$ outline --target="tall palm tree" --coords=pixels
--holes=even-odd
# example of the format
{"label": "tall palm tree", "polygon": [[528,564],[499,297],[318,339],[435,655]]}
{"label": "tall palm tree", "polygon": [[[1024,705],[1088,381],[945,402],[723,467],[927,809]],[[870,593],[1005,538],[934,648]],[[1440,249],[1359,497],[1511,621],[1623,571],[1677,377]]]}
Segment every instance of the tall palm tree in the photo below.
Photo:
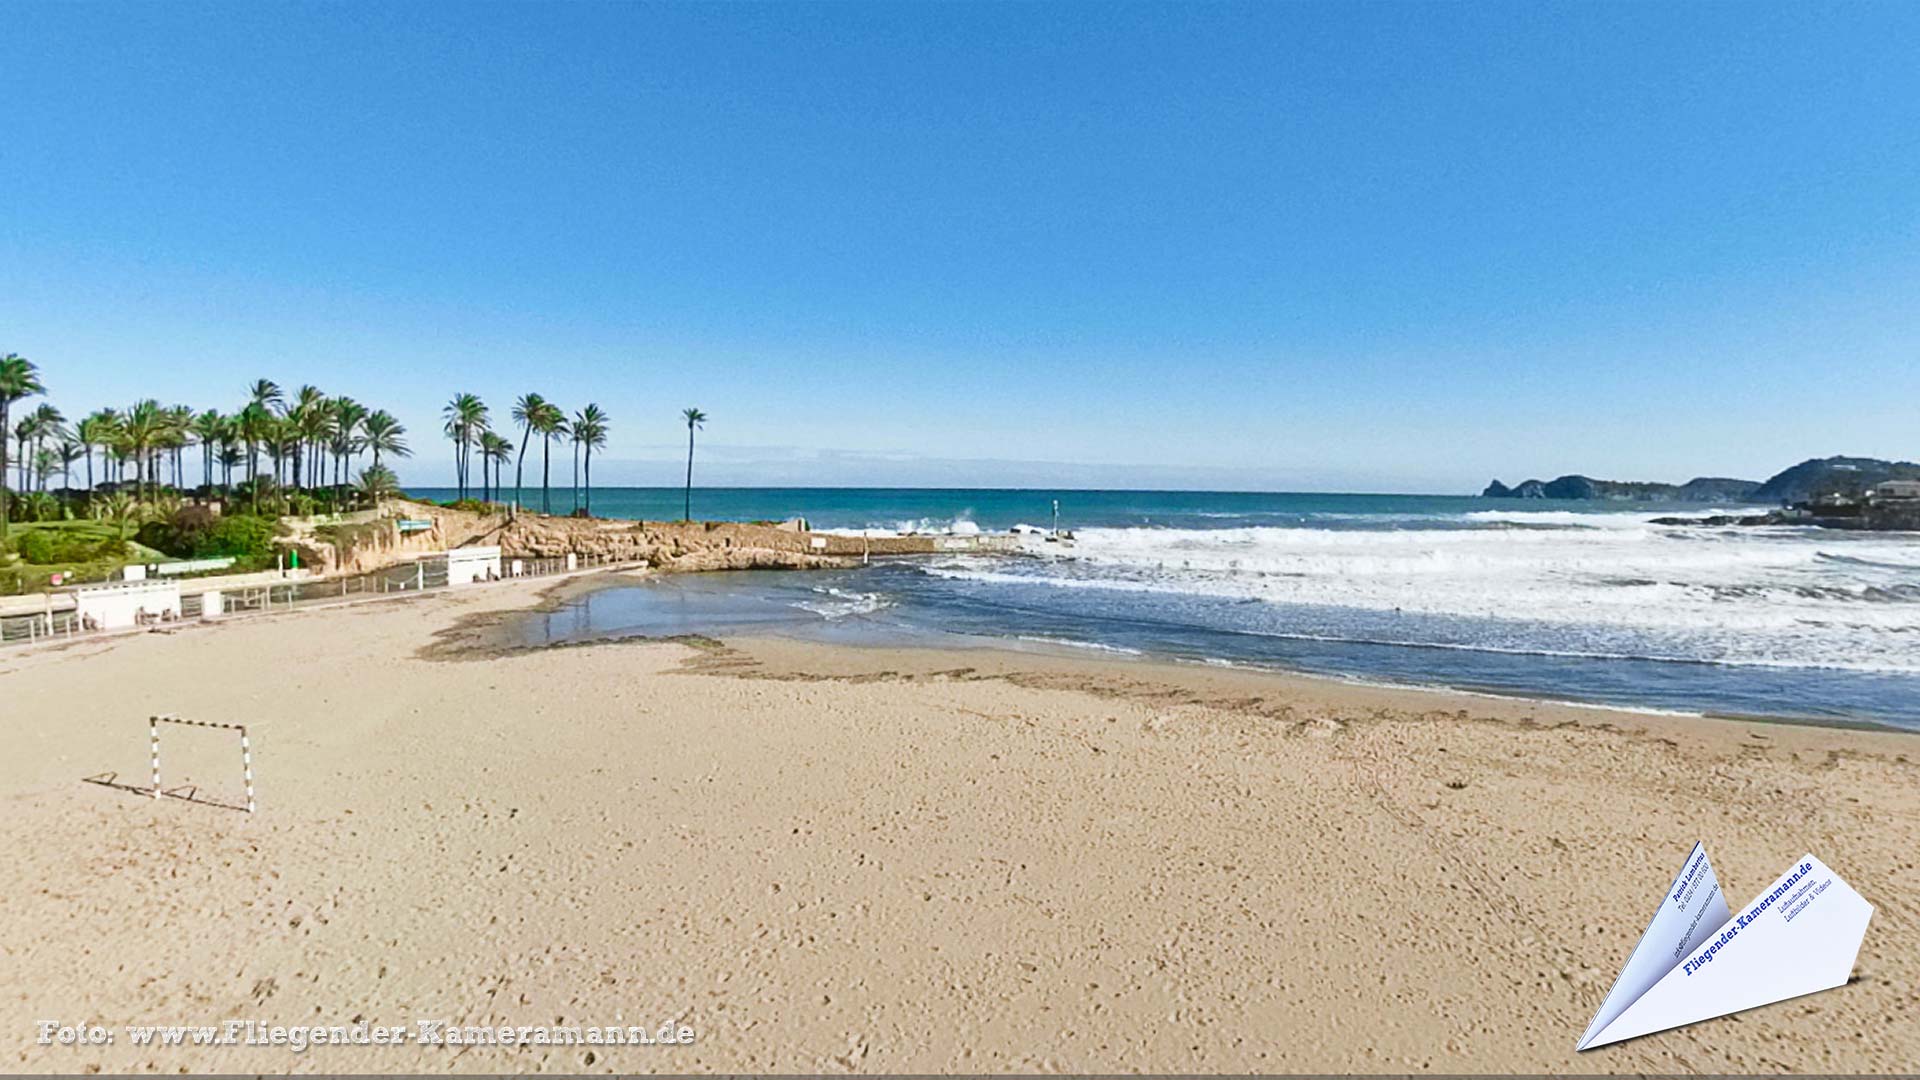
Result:
{"label": "tall palm tree", "polygon": [[[28,449],[37,429],[37,420],[29,413],[15,425],[12,434],[15,442],[17,479],[15,485],[23,496],[32,490],[28,479],[30,457]],[[0,433],[0,441],[4,441],[4,433]]]}
{"label": "tall palm tree", "polygon": [[374,466],[380,466],[383,454],[399,457],[411,456],[404,438],[407,429],[387,411],[379,410],[368,415],[361,425],[366,437],[366,448],[372,452]]}
{"label": "tall palm tree", "polygon": [[573,455],[570,514],[577,514],[580,509],[580,466],[581,448],[580,435],[577,425],[584,413],[576,412],[573,420],[568,422],[568,435]]}
{"label": "tall palm tree", "polygon": [[499,500],[502,481],[504,464],[512,458],[515,447],[513,441],[490,430],[481,436],[481,448],[483,463],[491,461],[493,466],[494,488],[493,494],[495,499]]}
{"label": "tall palm tree", "polygon": [[284,401],[283,394],[279,386],[270,379],[258,379],[247,389],[250,402],[269,410],[278,408]]}
{"label": "tall palm tree", "polygon": [[590,403],[586,408],[577,414],[572,424],[572,432],[576,447],[585,447],[585,508],[587,516],[591,517],[591,460],[594,451],[605,447],[610,417],[596,404]]}
{"label": "tall palm tree", "polygon": [[[33,455],[32,470],[36,481],[37,489],[33,497],[42,506],[58,504],[47,502],[53,498],[47,491],[49,478],[60,470],[60,460],[57,451],[49,449],[37,449]],[[40,520],[49,520],[49,515],[43,511],[38,516]]]}
{"label": "tall palm tree", "polygon": [[163,434],[165,425],[162,406],[154,399],[145,399],[128,408],[123,428],[123,436],[136,472],[136,497],[145,498],[146,484],[143,467]]}
{"label": "tall palm tree", "polygon": [[523,434],[516,464],[516,484],[514,508],[518,509],[521,503],[522,472],[525,454],[536,422],[546,407],[546,402],[540,394],[529,392],[521,396],[513,407],[511,414],[513,422],[523,427]]}
{"label": "tall palm tree", "polygon": [[[33,438],[37,423],[30,413],[21,418],[11,432],[15,447],[15,471],[17,475],[14,484],[23,496],[31,490],[28,481],[28,448]],[[4,441],[5,433],[0,431],[0,441]]]}
{"label": "tall palm tree", "polygon": [[165,410],[162,445],[171,453],[172,485],[177,490],[184,487],[183,461],[185,449],[190,443],[193,431],[194,410],[189,405],[177,404]]}
{"label": "tall palm tree", "polygon": [[[41,403],[32,414],[34,421],[34,449],[36,458],[41,454],[47,452],[49,442],[56,445],[67,437],[68,433],[64,415],[51,404]],[[44,475],[39,486],[44,490],[46,485]]]}
{"label": "tall palm tree", "polygon": [[235,415],[226,415],[221,418],[219,434],[219,462],[222,473],[222,496],[230,496],[232,488],[232,471],[243,463],[244,457],[240,450],[242,436],[239,418]]}
{"label": "tall palm tree", "polygon": [[213,471],[219,445],[225,437],[227,420],[218,410],[208,409],[196,415],[191,422],[192,435],[200,442],[203,467],[203,486],[209,490],[213,485]]}
{"label": "tall palm tree", "polygon": [[549,490],[550,486],[550,449],[553,442],[564,435],[566,427],[565,415],[558,405],[543,403],[533,428],[543,436],[542,481],[542,514],[550,514]]}
{"label": "tall palm tree", "polygon": [[304,471],[307,486],[319,487],[321,450],[331,433],[332,407],[325,394],[312,384],[301,386],[286,413],[296,430],[299,443],[298,451],[293,459],[292,485],[297,489],[302,488]]}
{"label": "tall palm tree", "polygon": [[336,502],[344,498],[344,490],[350,478],[348,464],[350,458],[365,449],[366,441],[360,434],[369,415],[366,407],[348,397],[341,397],[333,400],[328,428],[329,438],[328,448],[335,462],[334,477]]}
{"label": "tall palm tree", "polygon": [[470,450],[479,433],[487,429],[488,409],[479,397],[470,393],[462,393],[455,396],[443,409],[446,433],[455,442],[456,472],[459,499],[463,501],[467,498]]}
{"label": "tall palm tree", "polygon": [[63,489],[71,490],[71,480],[72,464],[80,460],[85,453],[80,443],[73,439],[66,439],[56,448],[62,464],[61,472]]}
{"label": "tall palm tree", "polygon": [[120,426],[120,415],[114,410],[109,408],[97,410],[81,420],[77,427],[77,436],[86,454],[87,472],[87,488],[90,492],[94,489],[93,450],[97,447],[104,449],[112,445],[118,435]]}
{"label": "tall palm tree", "polygon": [[707,415],[695,406],[683,409],[682,416],[687,425],[689,434],[689,444],[686,477],[686,497],[683,520],[690,522],[690,498],[694,451],[694,433],[696,428],[703,427]]}
{"label": "tall palm tree", "polygon": [[259,478],[258,455],[259,448],[269,435],[274,420],[266,406],[256,399],[244,406],[235,419],[238,434],[246,449],[247,482],[250,486],[250,498],[252,510],[257,515],[259,508]]}
{"label": "tall palm tree", "polygon": [[6,484],[7,450],[6,438],[11,404],[29,397],[45,393],[45,388],[39,378],[36,366],[25,358],[13,353],[0,356],[0,538],[7,536],[9,531],[9,494]]}

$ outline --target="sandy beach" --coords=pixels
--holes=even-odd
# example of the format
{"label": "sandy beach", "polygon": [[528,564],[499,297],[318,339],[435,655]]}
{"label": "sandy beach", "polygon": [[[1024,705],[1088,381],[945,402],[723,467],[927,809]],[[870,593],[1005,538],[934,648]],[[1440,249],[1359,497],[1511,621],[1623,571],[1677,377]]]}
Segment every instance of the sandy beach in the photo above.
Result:
{"label": "sandy beach", "polygon": [[[1900,733],[1639,714],[1154,663],[973,650],[840,649],[783,641],[607,643],[522,652],[491,646],[496,628],[554,586],[522,583],[0,654],[0,710],[12,739],[0,773],[11,887],[0,894],[0,1060],[20,1071],[443,1071],[1910,1072],[1920,1056],[1920,741]],[[1849,986],[1579,1055],[1572,1049],[1685,852],[1702,839],[1736,908],[1805,851],[1822,857],[1878,908]],[[670,1025],[692,1029],[692,1044],[669,1046],[136,1046],[123,1024],[219,1024],[236,1018],[269,1024]],[[206,803],[151,798],[83,778],[145,783],[150,713],[251,726],[260,810],[251,816],[214,804],[239,795],[238,744],[215,729],[166,733],[168,782],[197,784]],[[111,1046],[38,1045],[37,1023],[104,1025]]]}

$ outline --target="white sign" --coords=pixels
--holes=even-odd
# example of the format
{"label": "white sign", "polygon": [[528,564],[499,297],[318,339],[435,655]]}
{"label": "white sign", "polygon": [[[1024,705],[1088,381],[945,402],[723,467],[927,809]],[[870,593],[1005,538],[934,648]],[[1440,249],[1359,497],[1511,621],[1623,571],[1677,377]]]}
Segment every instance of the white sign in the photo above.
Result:
{"label": "white sign", "polygon": [[1737,912],[1730,912],[1702,845],[1696,844],[1576,1049],[1583,1050],[1843,985],[1848,979],[1874,908],[1812,854],[1804,855],[1761,894]]}

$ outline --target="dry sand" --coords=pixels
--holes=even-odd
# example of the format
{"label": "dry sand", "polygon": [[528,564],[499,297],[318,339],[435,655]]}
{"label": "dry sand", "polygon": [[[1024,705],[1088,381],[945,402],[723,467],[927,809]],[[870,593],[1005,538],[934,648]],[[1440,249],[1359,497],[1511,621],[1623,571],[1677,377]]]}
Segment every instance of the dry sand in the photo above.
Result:
{"label": "dry sand", "polygon": [[[507,654],[466,648],[486,621],[536,598],[533,585],[510,585],[0,656],[0,796],[9,885],[0,895],[0,1048],[6,1068],[39,1071],[1005,1071],[1894,1071],[1920,1066],[1920,742],[1902,734],[1637,715],[1143,663],[997,653],[839,650],[785,643],[625,643]],[[1577,1056],[1571,1049],[1687,848],[1704,838],[1733,902],[1750,897],[1805,850],[1823,857],[1879,908],[1848,987]],[[120,1024],[217,1023],[232,1017],[298,1023],[687,1024],[696,1043],[673,1048],[135,1047]],[[105,770],[144,784],[147,714],[253,724],[262,811],[254,816],[82,782]],[[212,799],[238,795],[237,747],[219,731],[167,734],[168,781],[197,781]],[[111,1047],[36,1046],[41,1019],[115,1028]]]}

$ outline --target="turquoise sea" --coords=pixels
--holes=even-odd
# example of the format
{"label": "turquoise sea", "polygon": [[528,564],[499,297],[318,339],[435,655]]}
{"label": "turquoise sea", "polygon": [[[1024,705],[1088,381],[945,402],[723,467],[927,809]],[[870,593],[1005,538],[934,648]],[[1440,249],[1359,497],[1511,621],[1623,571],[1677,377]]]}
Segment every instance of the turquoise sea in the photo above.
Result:
{"label": "turquoise sea", "polygon": [[[694,516],[741,521],[805,517],[815,530],[964,532],[1052,526],[1054,499],[1073,546],[1033,544],[1037,557],[934,556],[827,573],[693,575],[597,593],[527,628],[537,641],[623,633],[768,632],[853,642],[973,642],[1277,668],[1366,680],[1440,686],[1641,708],[1882,723],[1920,730],[1920,535],[1654,524],[1651,518],[1725,513],[1730,508],[1403,495],[930,489],[695,489]],[[678,518],[680,489],[596,489],[597,516]],[[565,488],[554,493],[556,511],[571,503]]]}

